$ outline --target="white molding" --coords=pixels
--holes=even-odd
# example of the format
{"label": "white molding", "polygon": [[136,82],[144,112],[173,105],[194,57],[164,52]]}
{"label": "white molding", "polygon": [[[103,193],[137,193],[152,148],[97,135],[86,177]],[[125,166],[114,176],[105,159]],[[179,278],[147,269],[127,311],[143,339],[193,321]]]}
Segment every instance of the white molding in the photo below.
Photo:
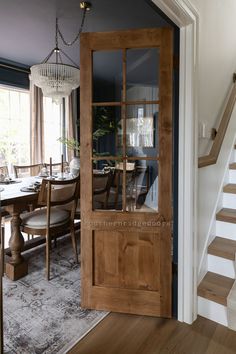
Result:
{"label": "white molding", "polygon": [[196,22],[199,17],[197,9],[193,6],[189,0],[152,0],[154,4],[158,6],[176,25],[180,28],[187,26]]}
{"label": "white molding", "polygon": [[152,0],[180,29],[180,80],[179,103],[179,196],[178,245],[178,320],[191,323],[196,319],[197,313],[197,179],[198,171],[197,148],[198,144],[197,123],[197,112],[196,91],[198,59],[198,30],[199,16],[196,9],[189,0]]}

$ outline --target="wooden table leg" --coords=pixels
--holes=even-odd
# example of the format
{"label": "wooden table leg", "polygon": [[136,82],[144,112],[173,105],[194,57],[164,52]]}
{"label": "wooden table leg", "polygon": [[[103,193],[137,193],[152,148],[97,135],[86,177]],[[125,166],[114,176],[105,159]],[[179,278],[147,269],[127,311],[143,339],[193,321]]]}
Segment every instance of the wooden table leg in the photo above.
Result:
{"label": "wooden table leg", "polygon": [[10,260],[6,263],[6,275],[12,280],[17,280],[22,277],[28,274],[28,265],[21,254],[22,249],[23,251],[24,245],[24,239],[22,234],[20,230],[21,220],[18,212],[14,212],[13,214],[12,212],[11,227],[11,233],[12,231],[11,237],[9,242],[9,246],[11,251],[11,256]]}

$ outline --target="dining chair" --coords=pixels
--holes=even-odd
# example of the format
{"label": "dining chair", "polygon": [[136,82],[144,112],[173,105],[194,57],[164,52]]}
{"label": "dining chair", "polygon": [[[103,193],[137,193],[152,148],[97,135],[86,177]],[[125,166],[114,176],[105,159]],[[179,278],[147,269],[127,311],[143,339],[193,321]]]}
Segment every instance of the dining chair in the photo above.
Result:
{"label": "dining chair", "polygon": [[[3,165],[1,166],[0,167],[0,175],[7,176],[7,177],[9,176],[9,172],[8,167],[7,165]],[[2,223],[3,225],[5,221],[5,217],[9,216],[9,213],[3,208],[5,207],[0,207],[0,212],[2,219]]]}
{"label": "dining chair", "polygon": [[0,175],[9,176],[9,172],[8,167],[7,165],[1,165],[0,168]]}
{"label": "dining chair", "polygon": [[42,167],[42,165],[40,162],[39,164],[25,165],[13,165],[13,167],[15,178],[20,178],[24,177],[35,176],[39,174]]}
{"label": "dining chair", "polygon": [[4,266],[4,227],[2,224],[2,216],[0,212],[0,215],[0,260],[0,354],[3,354],[4,352],[4,341],[3,322],[3,286]]}
{"label": "dining chair", "polygon": [[136,169],[135,186],[135,190],[136,198],[135,196],[136,202],[136,209],[142,209],[143,206],[150,188],[150,176],[151,172],[149,166],[137,166]]}
{"label": "dining chair", "polygon": [[[59,164],[59,162],[57,163],[52,163],[52,173],[60,173],[61,171],[61,161]],[[69,163],[67,161],[63,161],[63,172],[64,172],[66,167],[69,167]],[[48,163],[46,163],[46,166],[49,171],[50,164]]]}
{"label": "dining chair", "polygon": [[[121,162],[116,164],[115,169],[114,176],[110,192],[109,204],[111,208],[112,206],[116,209],[121,209],[122,207],[122,187],[123,173],[124,167],[123,162]],[[127,162],[126,165],[126,193],[127,197],[126,203],[127,201],[129,206],[131,204],[131,200],[133,200],[133,196],[135,181],[135,175],[136,169],[135,162]]]}
{"label": "dining chair", "polygon": [[112,181],[112,173],[111,171],[107,171],[103,172],[94,170],[93,173],[93,208],[96,209],[107,209],[108,200]]}
{"label": "dining chair", "polygon": [[[108,205],[108,201],[113,175],[112,171],[101,172],[100,170],[94,170],[93,173],[93,209],[107,209]],[[81,219],[80,208],[80,199],[78,199],[77,207],[75,213],[75,217],[76,221]]]}
{"label": "dining chair", "polygon": [[[44,236],[46,239],[46,278],[50,280],[50,252],[51,240],[57,236],[65,235],[70,230],[73,249],[75,254],[75,259],[78,263],[78,256],[74,225],[75,213],[80,190],[79,181],[79,177],[76,178],[68,180],[57,180],[43,179],[38,198],[38,204],[41,208],[21,215],[22,223],[22,231],[34,235]],[[64,208],[70,204],[70,208],[66,209]]]}
{"label": "dining chair", "polygon": [[[39,164],[25,165],[13,165],[13,167],[15,178],[21,178],[26,177],[39,175],[40,171],[41,171],[42,165],[40,162]],[[32,204],[29,204],[28,206],[28,210],[31,211],[33,211],[34,207]],[[28,240],[29,240],[31,236],[33,239],[33,235],[28,234]]]}

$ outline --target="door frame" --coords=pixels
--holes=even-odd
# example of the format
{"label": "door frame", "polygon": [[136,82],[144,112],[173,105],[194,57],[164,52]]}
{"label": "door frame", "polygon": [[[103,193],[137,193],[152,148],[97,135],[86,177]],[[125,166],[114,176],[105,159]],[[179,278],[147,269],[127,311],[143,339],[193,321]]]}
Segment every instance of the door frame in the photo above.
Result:
{"label": "door frame", "polygon": [[180,58],[179,77],[180,81],[179,88],[179,165],[178,206],[179,213],[178,218],[178,320],[191,324],[197,318],[197,230],[197,208],[198,160],[198,126],[197,103],[196,95],[197,91],[198,55],[199,13],[189,0],[151,0],[155,5],[180,28]]}

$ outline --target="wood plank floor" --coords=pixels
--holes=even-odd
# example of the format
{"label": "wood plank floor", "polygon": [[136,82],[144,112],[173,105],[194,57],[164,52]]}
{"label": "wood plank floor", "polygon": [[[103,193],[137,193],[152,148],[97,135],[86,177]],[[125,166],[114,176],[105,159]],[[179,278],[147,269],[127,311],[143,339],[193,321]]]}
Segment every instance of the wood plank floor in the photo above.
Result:
{"label": "wood plank floor", "polygon": [[191,325],[184,324],[172,319],[160,319],[152,317],[129,315],[111,313],[70,351],[66,354],[163,354],[236,354],[236,332],[229,329],[216,323],[200,317]]}

